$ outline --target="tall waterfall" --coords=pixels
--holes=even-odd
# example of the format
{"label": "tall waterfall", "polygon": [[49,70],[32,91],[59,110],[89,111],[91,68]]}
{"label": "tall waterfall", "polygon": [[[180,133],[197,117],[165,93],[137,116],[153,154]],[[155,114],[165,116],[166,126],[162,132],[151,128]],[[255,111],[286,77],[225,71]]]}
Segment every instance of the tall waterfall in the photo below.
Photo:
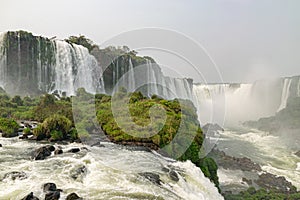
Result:
{"label": "tall waterfall", "polygon": [[297,89],[297,96],[300,97],[300,76],[299,79]]}
{"label": "tall waterfall", "polygon": [[74,44],[70,44],[66,42],[58,40],[50,40],[46,38],[34,36],[31,33],[21,32],[11,32],[1,33],[0,38],[0,48],[1,52],[0,57],[0,77],[1,75],[0,85],[8,92],[12,94],[18,94],[27,95],[45,92],[49,93],[54,91],[65,92],[69,95],[73,95],[79,87],[84,87],[88,92],[95,93],[104,91],[101,69],[93,56],[89,54],[88,50],[82,46]]}
{"label": "tall waterfall", "polygon": [[281,99],[281,103],[277,111],[278,112],[286,107],[288,98],[290,93],[290,88],[292,81],[292,79],[290,79],[286,78],[285,80],[284,78],[284,83],[282,93]]}

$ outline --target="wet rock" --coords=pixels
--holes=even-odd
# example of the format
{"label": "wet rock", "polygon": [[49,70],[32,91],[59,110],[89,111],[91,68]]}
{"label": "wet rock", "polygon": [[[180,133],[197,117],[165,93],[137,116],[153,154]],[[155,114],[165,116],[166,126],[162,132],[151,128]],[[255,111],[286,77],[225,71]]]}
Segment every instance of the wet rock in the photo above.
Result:
{"label": "wet rock", "polygon": [[145,172],[143,173],[139,173],[139,175],[140,175],[147,179],[151,182],[158,185],[161,185],[162,182],[159,175],[151,172]]}
{"label": "wet rock", "polygon": [[164,172],[168,172],[166,173],[170,172],[170,169],[166,167],[163,167],[162,170]]}
{"label": "wet rock", "polygon": [[63,154],[63,150],[61,149],[56,149],[54,152],[55,155],[62,154]]}
{"label": "wet rock", "polygon": [[87,174],[87,167],[85,166],[81,166],[75,169],[76,170],[71,170],[71,177],[76,180],[82,180],[83,177],[85,177],[83,176]]}
{"label": "wet rock", "polygon": [[59,200],[60,196],[60,191],[53,191],[55,192],[50,192],[45,195],[45,200]]}
{"label": "wet rock", "polygon": [[25,172],[20,172],[14,171],[12,172],[6,173],[3,178],[3,180],[6,179],[17,180],[15,179],[22,180],[27,178],[27,176]]}
{"label": "wet rock", "polygon": [[38,198],[32,194],[34,193],[32,192],[20,200],[39,200],[39,198]]}
{"label": "wet rock", "polygon": [[2,147],[2,144],[0,144],[0,147]]}
{"label": "wet rock", "polygon": [[283,193],[287,193],[287,194],[295,191],[296,189],[292,184],[292,183],[288,181],[282,176],[278,176],[268,173],[264,173],[260,175],[259,174],[259,179],[254,182],[259,186],[263,188],[271,190],[275,190]]}
{"label": "wet rock", "polygon": [[56,184],[54,183],[45,183],[43,186],[43,191],[46,192],[53,192],[58,190]]}
{"label": "wet rock", "polygon": [[252,180],[250,179],[244,178],[243,176],[242,181],[243,182],[244,182],[248,184],[249,186],[253,184]]}
{"label": "wet rock", "polygon": [[47,157],[51,155],[51,152],[55,150],[54,146],[46,146],[42,147],[38,148],[40,149],[35,150],[35,152],[33,154],[33,159],[36,160],[43,160]]}
{"label": "wet rock", "polygon": [[225,169],[237,170],[248,171],[262,171],[262,170],[259,164],[255,163],[250,159],[245,157],[241,158],[238,158],[226,155],[225,152],[221,151],[217,149],[213,149],[209,154],[212,158],[214,158],[217,163],[219,167],[223,167]]}
{"label": "wet rock", "polygon": [[297,156],[300,157],[300,150],[294,154]]}
{"label": "wet rock", "polygon": [[67,151],[71,153],[76,153],[80,151],[80,148],[73,148]]}
{"label": "wet rock", "polygon": [[66,200],[83,200],[83,198],[79,197],[76,193],[73,193],[69,194],[66,198]]}
{"label": "wet rock", "polygon": [[173,170],[172,169],[169,173],[169,178],[170,176],[171,180],[178,182],[179,180],[178,174]]}

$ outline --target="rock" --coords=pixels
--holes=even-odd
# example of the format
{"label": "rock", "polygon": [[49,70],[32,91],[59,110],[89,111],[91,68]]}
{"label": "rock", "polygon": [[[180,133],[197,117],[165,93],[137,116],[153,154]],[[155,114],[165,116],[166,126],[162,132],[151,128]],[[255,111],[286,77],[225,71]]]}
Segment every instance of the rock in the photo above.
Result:
{"label": "rock", "polygon": [[22,180],[27,178],[27,176],[25,172],[20,172],[15,171],[7,173],[4,175],[3,181],[5,179],[17,180],[16,179]]}
{"label": "rock", "polygon": [[33,159],[36,160],[43,160],[47,157],[51,155],[51,152],[55,150],[54,146],[46,146],[42,147],[38,148],[40,149],[35,150],[34,154],[33,155]]}
{"label": "rock", "polygon": [[55,155],[62,154],[63,154],[63,150],[61,149],[56,149],[54,152]]}
{"label": "rock", "polygon": [[83,198],[79,197],[76,193],[73,193],[69,194],[66,198],[66,200],[83,200]]}
{"label": "rock", "polygon": [[86,166],[82,166],[76,169],[71,171],[70,174],[71,172],[71,177],[76,180],[78,180],[76,179],[82,180],[83,176],[87,174],[87,170]]}
{"label": "rock", "polygon": [[243,182],[244,182],[248,184],[249,186],[253,184],[252,180],[250,179],[244,178],[243,176],[242,181]]}
{"label": "rock", "polygon": [[151,172],[145,172],[143,173],[139,173],[139,175],[140,175],[147,179],[151,182],[158,185],[161,185],[162,182],[159,175]]}
{"label": "rock", "polygon": [[202,127],[202,129],[205,134],[210,133],[221,131],[224,131],[224,129],[220,126],[221,125],[208,123],[206,124]]}
{"label": "rock", "polygon": [[39,200],[39,198],[38,198],[32,194],[34,193],[32,192],[20,200]]}
{"label": "rock", "polygon": [[0,144],[0,147],[2,147],[2,144]]}
{"label": "rock", "polygon": [[299,157],[300,157],[300,150],[296,152],[295,155]]}
{"label": "rock", "polygon": [[71,153],[76,153],[80,151],[80,148],[73,148],[67,151]]}
{"label": "rock", "polygon": [[179,180],[178,174],[173,170],[172,169],[169,173],[169,175],[171,179],[172,180],[178,182]]}
{"label": "rock", "polygon": [[164,172],[168,172],[166,173],[170,172],[170,169],[166,167],[163,167],[162,170]]}
{"label": "rock", "polygon": [[262,170],[259,164],[255,163],[250,159],[245,157],[241,158],[238,158],[226,155],[225,152],[221,151],[217,149],[213,149],[209,154],[212,158],[214,158],[217,163],[219,167],[223,167],[225,169],[237,170],[248,171],[262,171]]}
{"label": "rock", "polygon": [[264,173],[260,175],[259,174],[259,179],[254,181],[257,185],[265,189],[271,190],[275,190],[286,194],[294,192],[295,188],[296,189],[292,184],[292,183],[288,181],[282,176],[278,176],[268,173]]}
{"label": "rock", "polygon": [[55,192],[50,192],[45,195],[45,200],[59,200],[60,196],[60,191],[53,191]]}
{"label": "rock", "polygon": [[45,183],[43,186],[43,191],[46,192],[53,192],[57,191],[57,188],[55,183]]}

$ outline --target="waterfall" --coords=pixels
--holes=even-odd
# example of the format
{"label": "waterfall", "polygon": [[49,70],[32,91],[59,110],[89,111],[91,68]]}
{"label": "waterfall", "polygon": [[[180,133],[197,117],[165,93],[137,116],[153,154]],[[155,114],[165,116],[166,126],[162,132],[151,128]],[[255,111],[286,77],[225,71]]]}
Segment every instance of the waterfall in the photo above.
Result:
{"label": "waterfall", "polygon": [[291,84],[288,78],[285,82],[285,85],[282,90],[284,94],[281,94],[281,90],[277,89],[282,86],[282,79],[258,81],[253,83],[245,84],[193,84],[194,105],[197,107],[199,119],[202,124],[210,122],[211,123],[216,123],[228,125],[232,125],[238,123],[249,120],[257,120],[262,117],[268,117],[274,115],[277,111],[280,104],[282,109],[286,106],[286,102],[289,95],[288,91]]}
{"label": "waterfall", "polygon": [[292,81],[293,80],[289,78],[285,78],[287,79],[284,79],[283,90],[282,89],[281,103],[277,111],[278,112],[285,108],[287,104],[287,102],[290,92],[290,88]]}
{"label": "waterfall", "polygon": [[[86,48],[80,45],[70,44],[64,41],[56,40],[50,40],[46,38],[38,37],[25,32],[7,32],[0,35],[0,85],[11,94],[19,94],[26,95],[32,93],[34,94],[42,92],[46,92],[50,93],[55,91],[62,92],[66,92],[67,95],[74,95],[77,89],[81,87],[85,88],[85,90],[91,93],[104,92],[104,86],[101,68],[98,64],[96,59],[92,56]],[[7,42],[10,44],[17,44],[4,46],[3,42]]]}
{"label": "waterfall", "polygon": [[0,33],[0,87],[2,87],[3,88],[5,84],[6,78],[6,54],[3,42],[4,42],[5,33]]}
{"label": "waterfall", "polygon": [[133,65],[130,57],[129,59],[129,65],[128,74],[129,72],[128,77],[128,89],[131,93],[132,92],[136,89],[135,86],[135,79]]}
{"label": "waterfall", "polygon": [[300,76],[299,79],[297,89],[297,96],[300,97]]}

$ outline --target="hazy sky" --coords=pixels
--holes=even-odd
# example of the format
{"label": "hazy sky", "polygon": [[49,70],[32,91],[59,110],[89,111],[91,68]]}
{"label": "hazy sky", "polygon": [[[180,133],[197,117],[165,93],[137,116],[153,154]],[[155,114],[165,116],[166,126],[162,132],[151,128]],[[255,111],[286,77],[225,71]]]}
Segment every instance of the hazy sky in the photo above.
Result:
{"label": "hazy sky", "polygon": [[[75,0],[1,0],[0,13],[0,31],[25,29],[39,35],[50,36],[56,36],[60,38],[65,38],[71,35],[83,34],[100,44],[110,38],[123,32],[146,27],[155,27],[175,30],[192,38],[204,46],[218,66],[225,82],[249,81],[266,77],[300,75],[300,0],[184,0],[87,0],[83,1]],[[158,57],[157,61],[163,63],[168,61]],[[182,71],[186,76],[190,75],[188,71]]]}

